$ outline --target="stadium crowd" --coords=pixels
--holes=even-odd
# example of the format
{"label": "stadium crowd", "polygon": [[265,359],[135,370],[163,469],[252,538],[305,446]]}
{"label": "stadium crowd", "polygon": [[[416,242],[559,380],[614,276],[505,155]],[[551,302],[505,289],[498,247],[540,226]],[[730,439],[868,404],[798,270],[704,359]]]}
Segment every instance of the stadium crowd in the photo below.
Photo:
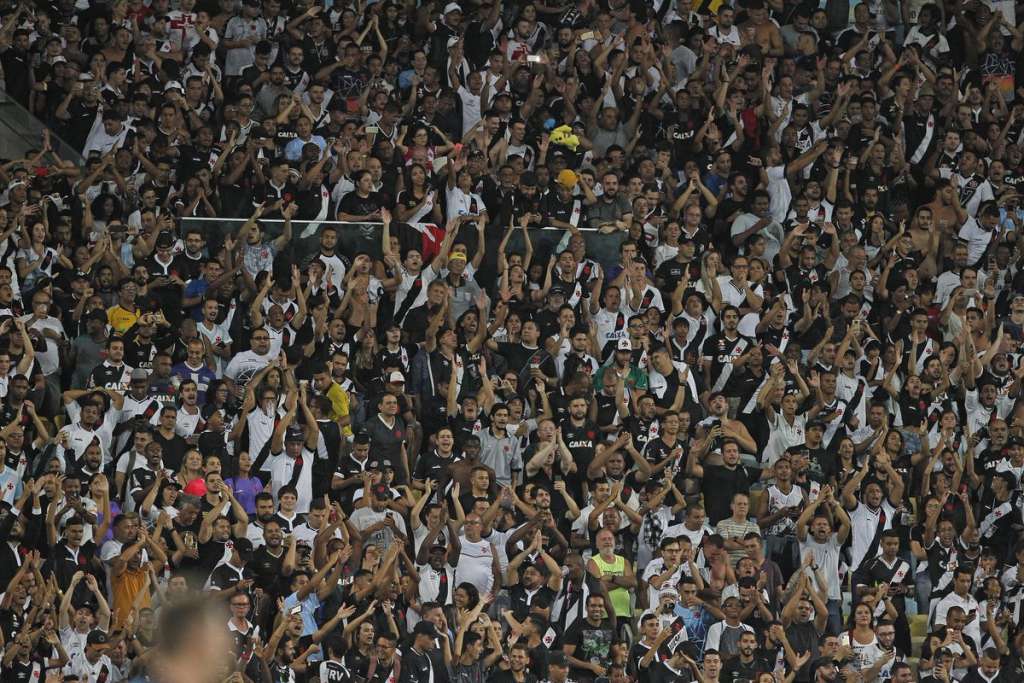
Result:
{"label": "stadium crowd", "polygon": [[1014,82],[1024,45],[1013,2],[718,0],[367,1],[251,0],[0,0],[0,64],[5,94],[47,126],[25,155],[0,161],[0,673],[3,683],[690,683],[1015,683],[1024,681],[1024,239],[1024,88]]}

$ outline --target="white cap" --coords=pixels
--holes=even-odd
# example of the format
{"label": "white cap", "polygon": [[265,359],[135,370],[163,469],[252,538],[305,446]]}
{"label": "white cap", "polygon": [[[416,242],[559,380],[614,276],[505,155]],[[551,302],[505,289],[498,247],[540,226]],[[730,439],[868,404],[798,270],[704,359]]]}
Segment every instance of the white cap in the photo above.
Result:
{"label": "white cap", "polygon": [[449,2],[444,6],[443,14],[447,14],[451,12],[462,12],[462,8],[457,3],[453,2]]}
{"label": "white cap", "polygon": [[617,345],[617,350],[633,351],[631,340],[627,337],[623,337],[618,340]]}
{"label": "white cap", "polygon": [[166,92],[172,89],[176,89],[184,93],[184,89],[179,81],[170,81],[166,83],[163,90]]}
{"label": "white cap", "polygon": [[404,383],[405,381],[404,375],[398,371],[392,371],[388,377],[388,383]]}

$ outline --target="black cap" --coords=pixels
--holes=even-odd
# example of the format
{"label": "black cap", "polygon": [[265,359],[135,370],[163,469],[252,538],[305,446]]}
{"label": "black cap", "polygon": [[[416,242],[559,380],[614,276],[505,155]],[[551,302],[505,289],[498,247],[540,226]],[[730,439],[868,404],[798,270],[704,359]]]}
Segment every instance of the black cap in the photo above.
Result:
{"label": "black cap", "polygon": [[284,440],[293,442],[298,441],[300,442],[305,440],[305,436],[301,427],[293,425],[288,427]]}
{"label": "black cap", "polygon": [[391,496],[389,488],[383,484],[379,484],[373,488],[373,493],[376,499],[381,500],[389,500]]}
{"label": "black cap", "polygon": [[87,637],[87,646],[106,646],[108,642],[107,634],[99,629],[95,629],[90,631]]}
{"label": "black cap", "polygon": [[366,431],[362,431],[362,430],[355,433],[353,440],[354,444],[369,444],[371,440],[369,435]]}
{"label": "black cap", "polygon": [[568,668],[569,665],[568,660],[564,652],[558,651],[553,651],[548,653],[548,666],[556,666],[560,668]]}
{"label": "black cap", "polygon": [[430,547],[429,552],[436,552],[447,553],[448,549],[446,545],[442,544],[435,544]]}
{"label": "black cap", "polygon": [[233,541],[233,548],[239,555],[243,557],[251,555],[253,553],[254,549],[252,542],[247,538],[240,538]]}

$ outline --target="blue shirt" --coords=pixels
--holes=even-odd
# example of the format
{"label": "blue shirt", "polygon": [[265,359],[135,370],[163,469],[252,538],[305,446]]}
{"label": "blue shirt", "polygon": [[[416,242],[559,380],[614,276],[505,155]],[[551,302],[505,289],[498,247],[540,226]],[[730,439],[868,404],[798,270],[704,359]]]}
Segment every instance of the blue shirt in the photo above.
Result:
{"label": "blue shirt", "polygon": [[15,502],[21,495],[23,487],[23,483],[18,475],[17,471],[0,462],[0,467],[4,467],[0,472],[0,500],[12,507]]}
{"label": "blue shirt", "polygon": [[326,142],[323,137],[316,135],[312,135],[309,141],[304,141],[300,138],[296,138],[290,141],[286,146],[284,152],[286,158],[290,161],[300,161],[303,149],[306,144],[313,143],[317,145],[322,155],[326,147]]}
{"label": "blue shirt", "polygon": [[321,603],[317,595],[316,591],[313,591],[300,603],[297,597],[297,593],[290,594],[284,601],[284,608],[286,612],[297,605],[301,605],[301,616],[303,624],[301,636],[312,636],[318,629],[315,618],[315,614]]}
{"label": "blue shirt", "polygon": [[[315,615],[321,604],[319,599],[315,590],[301,602],[301,616],[303,624],[301,636],[311,636],[318,630]],[[297,598],[297,593],[293,593],[284,600],[284,609],[287,611],[293,607],[300,604]],[[314,653],[306,660],[312,662],[317,661],[321,661],[323,657],[322,653]]]}
{"label": "blue shirt", "polygon": [[[193,298],[198,297],[202,299],[209,287],[209,283],[203,276],[187,281],[182,298]],[[202,302],[201,302],[190,309],[189,314],[196,322],[202,321]]]}
{"label": "blue shirt", "polygon": [[204,364],[197,370],[190,368],[184,361],[177,364],[172,367],[172,375],[178,377],[183,380],[187,379],[196,382],[198,390],[197,400],[200,405],[205,403],[205,396],[210,384],[216,377],[215,373]]}

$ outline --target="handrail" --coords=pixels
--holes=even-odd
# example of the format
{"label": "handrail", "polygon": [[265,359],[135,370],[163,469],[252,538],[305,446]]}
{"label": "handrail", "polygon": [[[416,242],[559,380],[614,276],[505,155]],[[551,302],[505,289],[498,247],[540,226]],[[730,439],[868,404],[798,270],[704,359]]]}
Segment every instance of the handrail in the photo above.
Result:
{"label": "handrail", "polygon": [[[0,123],[12,132],[24,149],[42,148],[42,132],[48,129],[51,147],[63,160],[70,161],[80,167],[84,166],[85,162],[80,150],[77,150],[59,136],[53,129],[22,106],[19,102],[4,91],[0,91],[0,110],[3,114],[0,118]],[[10,153],[6,151],[5,156]]]}
{"label": "handrail", "polygon": [[[364,251],[375,258],[381,258],[381,222],[292,220],[292,236],[287,251],[293,260],[300,262],[312,257],[319,249],[319,233],[324,226],[338,226],[339,252],[348,255]],[[589,227],[584,227],[579,229],[586,242],[588,256],[607,269],[619,262],[619,246],[626,236],[624,232],[604,233]],[[235,230],[246,222],[247,218],[183,217],[180,225],[183,232],[191,224],[201,226],[206,234],[207,244],[219,245],[227,234]],[[556,251],[567,230],[552,226],[528,227],[534,252],[538,258],[545,258]],[[402,245],[410,247],[420,244],[418,237],[406,223],[394,221],[392,225],[392,234],[402,239]],[[505,232],[503,228],[485,230],[487,261],[494,259],[499,244]],[[280,234],[284,219],[262,219],[258,220],[267,237],[275,237]],[[525,244],[518,231],[513,231],[508,246],[511,251],[524,252]],[[477,248],[476,230],[464,225],[462,234],[471,250]],[[429,223],[412,225],[434,225]]]}
{"label": "handrail", "polygon": [[[293,224],[317,223],[325,225],[361,225],[384,226],[381,221],[349,221],[331,220],[311,221],[292,220]],[[244,223],[249,219],[239,218],[201,217],[183,217],[182,221],[211,222],[222,223],[226,221],[231,222]],[[531,226],[527,229],[534,230],[565,231],[565,229],[555,226]],[[279,223],[283,225],[285,219],[270,219],[260,218],[259,223]],[[589,232],[598,233],[599,229],[585,226],[576,228],[580,232]],[[425,225],[437,225],[433,223],[421,223]]]}

